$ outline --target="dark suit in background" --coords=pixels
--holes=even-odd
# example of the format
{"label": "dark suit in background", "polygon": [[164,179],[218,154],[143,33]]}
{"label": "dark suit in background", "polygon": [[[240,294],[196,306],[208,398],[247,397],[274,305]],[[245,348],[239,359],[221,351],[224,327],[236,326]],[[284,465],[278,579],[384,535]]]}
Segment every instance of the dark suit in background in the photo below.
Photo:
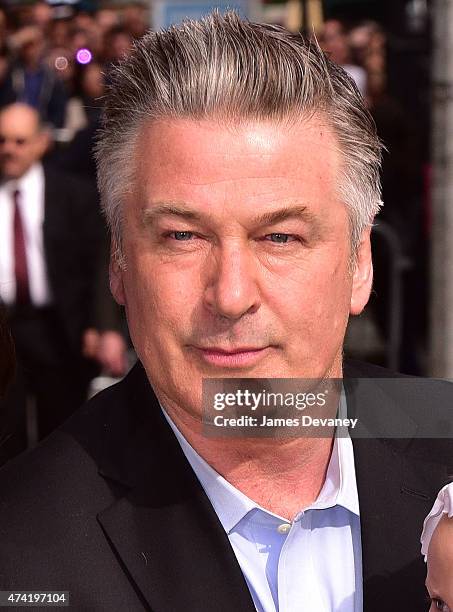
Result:
{"label": "dark suit in background", "polygon": [[[100,109],[96,107],[90,108],[88,126],[78,131],[71,142],[63,148],[52,151],[49,158],[54,166],[65,173],[69,172],[73,175],[79,177],[85,182],[92,185],[93,190],[97,190],[96,175],[96,165],[93,155],[96,133],[101,128],[100,115]],[[110,291],[109,282],[110,247],[110,237],[108,228],[104,227],[98,253],[97,268],[97,278],[95,283],[94,322],[96,330],[100,332],[109,331],[116,331],[129,341],[129,336],[125,316],[122,308],[113,299]]]}
{"label": "dark suit in background", "polygon": [[46,272],[52,298],[51,304],[43,308],[36,308],[31,305],[8,307],[8,320],[15,342],[19,366],[16,381],[2,407],[2,442],[0,446],[0,463],[24,448],[25,422],[24,416],[26,396],[36,397],[39,436],[43,437],[64,421],[86,398],[88,384],[95,372],[94,364],[84,359],[81,353],[82,333],[93,324],[96,270],[102,227],[98,210],[97,193],[87,183],[44,165],[45,191],[43,235]]}
{"label": "dark suit in background", "polygon": [[[124,381],[99,394],[35,450],[16,459],[0,472],[2,503],[0,510],[0,589],[46,589],[70,591],[72,609],[115,612],[149,610],[156,612],[251,611],[255,608],[228,538],[160,409],[142,366],[138,364]],[[453,465],[453,441],[409,439],[403,440],[381,439],[353,439],[361,519],[365,612],[425,612],[427,608],[424,591],[425,569],[419,542],[422,522]],[[354,395],[354,378],[346,378],[347,408],[372,431],[376,425],[380,432],[391,412],[403,429],[414,427],[414,415],[424,414],[429,398],[421,397],[413,413],[406,414],[403,396],[385,397],[378,384],[370,390],[366,411],[362,411],[364,399]],[[393,375],[379,368],[358,364],[346,366],[345,377],[380,377]]]}

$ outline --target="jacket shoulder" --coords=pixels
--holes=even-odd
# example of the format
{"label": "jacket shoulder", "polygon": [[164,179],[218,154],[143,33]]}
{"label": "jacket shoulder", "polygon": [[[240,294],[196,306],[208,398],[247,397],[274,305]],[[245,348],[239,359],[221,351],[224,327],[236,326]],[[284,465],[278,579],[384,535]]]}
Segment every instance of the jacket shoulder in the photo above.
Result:
{"label": "jacket shoulder", "polygon": [[344,377],[347,378],[410,378],[412,377],[371,363],[349,358],[346,358],[343,365]]}

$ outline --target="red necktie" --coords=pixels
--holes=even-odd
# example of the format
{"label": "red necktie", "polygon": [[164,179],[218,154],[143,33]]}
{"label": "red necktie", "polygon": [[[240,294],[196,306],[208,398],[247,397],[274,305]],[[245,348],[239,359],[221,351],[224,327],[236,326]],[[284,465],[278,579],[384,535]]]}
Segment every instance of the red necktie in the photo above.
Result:
{"label": "red necktie", "polygon": [[15,269],[16,291],[16,304],[20,305],[29,304],[30,302],[29,282],[27,266],[24,230],[19,205],[20,192],[16,189],[13,194],[14,208],[14,257]]}

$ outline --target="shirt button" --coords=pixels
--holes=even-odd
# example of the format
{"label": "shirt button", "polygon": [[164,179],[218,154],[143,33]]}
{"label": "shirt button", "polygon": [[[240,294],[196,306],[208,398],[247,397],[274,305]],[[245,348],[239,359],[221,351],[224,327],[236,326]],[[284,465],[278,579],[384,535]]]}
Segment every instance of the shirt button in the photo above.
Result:
{"label": "shirt button", "polygon": [[277,531],[281,534],[286,534],[290,531],[291,527],[291,524],[285,523],[283,523],[277,527]]}

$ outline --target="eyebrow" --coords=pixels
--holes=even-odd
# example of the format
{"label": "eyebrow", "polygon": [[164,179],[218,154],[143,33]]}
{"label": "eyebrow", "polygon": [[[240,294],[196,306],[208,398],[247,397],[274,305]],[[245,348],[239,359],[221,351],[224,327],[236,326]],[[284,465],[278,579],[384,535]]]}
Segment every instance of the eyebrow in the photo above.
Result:
{"label": "eyebrow", "polygon": [[316,218],[314,214],[307,210],[307,206],[295,206],[293,207],[285,207],[278,210],[267,213],[264,213],[254,218],[253,223],[259,226],[270,225],[290,219],[300,219],[307,222],[313,222]]}
{"label": "eyebrow", "polygon": [[[306,222],[319,224],[319,221],[315,215],[307,210],[307,206],[287,206],[277,210],[264,213],[253,218],[251,222],[254,226],[261,226],[272,225],[290,219],[298,219]],[[182,219],[201,222],[206,219],[205,215],[199,213],[182,204],[160,203],[158,205],[148,208],[143,211],[143,219],[145,224],[151,224],[159,218],[165,216],[173,216]]]}
{"label": "eyebrow", "polygon": [[188,220],[201,221],[203,220],[203,216],[196,212],[188,208],[183,205],[166,203],[161,203],[151,208],[148,208],[143,211],[143,219],[145,223],[152,223],[159,218],[165,216],[173,216]]}

